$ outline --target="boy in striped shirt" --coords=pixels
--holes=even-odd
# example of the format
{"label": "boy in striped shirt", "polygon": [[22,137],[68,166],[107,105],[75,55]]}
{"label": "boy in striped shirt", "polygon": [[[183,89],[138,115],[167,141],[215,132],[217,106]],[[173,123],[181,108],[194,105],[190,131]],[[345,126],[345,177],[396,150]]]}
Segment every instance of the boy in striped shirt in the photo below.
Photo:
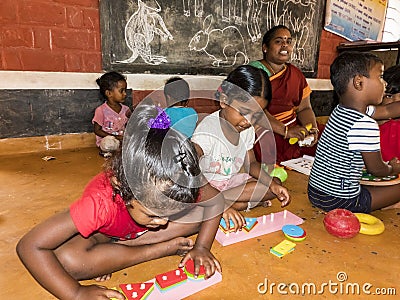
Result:
{"label": "boy in striped shirt", "polygon": [[365,113],[367,106],[381,104],[386,84],[383,78],[383,61],[372,53],[350,52],[341,53],[330,66],[331,82],[339,99],[339,103],[334,109],[318,144],[315,160],[310,175],[308,190],[308,195],[312,204],[326,211],[338,208],[344,208],[354,212],[361,212],[366,213],[398,203],[400,199],[400,185],[384,186],[364,186],[360,184],[362,169],[366,168],[368,172],[376,176],[386,176],[400,173],[400,162],[396,157],[385,163],[382,159],[380,148],[380,141],[379,128],[377,122]]}

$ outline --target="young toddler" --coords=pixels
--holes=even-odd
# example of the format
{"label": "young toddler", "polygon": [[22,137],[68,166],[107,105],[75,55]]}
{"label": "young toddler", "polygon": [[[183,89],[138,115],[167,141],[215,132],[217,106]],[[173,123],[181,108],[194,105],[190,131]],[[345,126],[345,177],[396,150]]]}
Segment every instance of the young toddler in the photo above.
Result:
{"label": "young toddler", "polygon": [[96,136],[96,144],[100,149],[100,155],[106,157],[110,157],[113,151],[118,149],[122,140],[126,124],[131,112],[128,106],[124,105],[126,98],[126,92],[127,84],[126,79],[124,76],[117,72],[112,71],[104,74],[99,78],[96,81],[100,89],[100,94],[105,101],[103,104],[96,108],[92,122],[94,126],[94,132]]}
{"label": "young toddler", "polygon": [[381,153],[384,161],[388,161],[394,157],[400,157],[400,78],[400,65],[395,65],[384,71],[383,78],[387,84],[382,103],[376,106],[371,105],[367,107],[367,114],[378,121],[380,131]]}
{"label": "young toddler", "polygon": [[180,77],[170,77],[167,81],[164,87],[164,93],[168,107],[165,110],[169,116],[171,120],[171,124],[173,129],[177,130],[189,138],[191,138],[196,126],[198,120],[198,116],[196,111],[192,108],[187,106],[190,93],[189,85],[186,80]]}

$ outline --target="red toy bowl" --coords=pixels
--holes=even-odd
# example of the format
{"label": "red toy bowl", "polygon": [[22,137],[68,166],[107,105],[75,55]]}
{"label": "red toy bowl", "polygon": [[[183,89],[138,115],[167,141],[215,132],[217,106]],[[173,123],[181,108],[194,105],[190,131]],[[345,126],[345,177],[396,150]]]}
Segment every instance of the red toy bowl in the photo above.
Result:
{"label": "red toy bowl", "polygon": [[358,219],[351,211],[344,209],[334,209],[326,214],[323,221],[326,230],[331,234],[337,237],[342,238],[351,238],[355,236],[359,233],[360,227],[360,223]]}

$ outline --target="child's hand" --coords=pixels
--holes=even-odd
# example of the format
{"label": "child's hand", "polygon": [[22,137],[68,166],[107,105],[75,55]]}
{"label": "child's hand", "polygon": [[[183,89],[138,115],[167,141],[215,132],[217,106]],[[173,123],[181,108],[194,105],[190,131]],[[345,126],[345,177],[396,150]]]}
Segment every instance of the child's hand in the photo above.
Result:
{"label": "child's hand", "polygon": [[111,298],[117,299],[124,300],[125,298],[121,293],[115,290],[111,289],[107,289],[106,287],[97,285],[90,285],[86,286],[80,286],[78,293],[74,299],[79,300],[96,299],[100,299],[107,300]]}
{"label": "child's hand", "polygon": [[270,188],[272,192],[273,193],[275,194],[277,198],[281,203],[281,207],[285,207],[285,206],[289,205],[289,204],[291,200],[288,192],[286,188],[282,186],[275,183],[276,182],[271,182]]}
{"label": "child's hand", "polygon": [[399,174],[400,172],[400,160],[396,157],[392,158],[389,162],[389,165],[391,165],[393,169],[393,173],[395,174]]}
{"label": "child's hand", "polygon": [[231,207],[229,207],[229,208],[225,210],[222,216],[225,221],[225,222],[229,227],[230,221],[231,219],[234,225],[234,231],[236,232],[242,228],[245,224],[245,219],[241,214],[240,212],[235,209]]}
{"label": "child's hand", "polygon": [[217,269],[220,273],[222,270],[220,264],[218,261],[207,248],[195,246],[188,254],[184,257],[179,265],[181,269],[190,258],[194,261],[195,271],[195,278],[199,275],[201,265],[204,266],[205,272],[205,280],[212,276]]}

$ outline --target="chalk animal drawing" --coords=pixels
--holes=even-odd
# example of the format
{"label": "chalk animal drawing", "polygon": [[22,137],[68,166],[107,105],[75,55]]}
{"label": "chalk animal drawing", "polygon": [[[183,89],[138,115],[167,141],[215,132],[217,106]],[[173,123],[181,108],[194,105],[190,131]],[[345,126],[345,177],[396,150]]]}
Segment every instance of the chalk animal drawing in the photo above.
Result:
{"label": "chalk animal drawing", "polygon": [[228,22],[228,23],[232,21],[237,25],[242,25],[243,19],[243,0],[221,0],[221,7],[222,21],[224,22]]}
{"label": "chalk animal drawing", "polygon": [[[193,0],[192,1],[194,1],[194,13],[196,17],[203,17],[204,13],[204,0]],[[187,0],[182,0],[183,6],[184,15],[185,17],[189,17],[191,15],[191,0]]]}
{"label": "chalk animal drawing", "polygon": [[210,29],[212,24],[213,19],[213,15],[208,15],[203,22],[203,29],[197,32],[192,38],[189,44],[189,49],[192,51],[204,52],[212,61],[212,66],[219,67],[230,67],[236,64],[246,64],[249,62],[243,37],[237,27],[233,26],[228,26],[222,29]]}
{"label": "chalk animal drawing", "polygon": [[152,54],[151,44],[156,34],[160,36],[162,41],[166,41],[168,39],[172,40],[173,36],[168,30],[161,16],[158,14],[161,10],[159,3],[155,0],[138,0],[138,9],[129,19],[125,27],[125,39],[127,47],[132,51],[132,55],[128,59],[117,62],[124,63],[133,63],[139,56],[143,59],[145,63],[152,65],[157,65],[167,62],[167,58],[164,56]]}
{"label": "chalk animal drawing", "polygon": [[263,2],[259,0],[248,0],[243,4],[244,0],[221,0],[221,20],[224,22],[230,23],[232,22],[237,25],[241,25],[245,24],[247,29],[248,34],[252,42],[256,42],[261,38],[261,34],[260,23],[261,22],[260,15],[262,10]]}
{"label": "chalk animal drawing", "polygon": [[265,4],[266,10],[265,8],[266,13],[265,20],[267,29],[271,28],[279,23],[279,14],[278,5],[280,0],[273,0],[267,1],[269,0],[263,0],[263,4]]}
{"label": "chalk animal drawing", "polygon": [[[305,46],[308,42],[310,35],[308,24],[312,21],[315,11],[316,0],[286,0],[283,7],[283,12],[282,16],[284,24],[286,24],[292,30],[293,38],[295,42],[294,46],[294,50],[291,58],[292,62],[303,63],[306,57],[305,52],[306,51]],[[301,8],[298,6],[302,6]]]}

